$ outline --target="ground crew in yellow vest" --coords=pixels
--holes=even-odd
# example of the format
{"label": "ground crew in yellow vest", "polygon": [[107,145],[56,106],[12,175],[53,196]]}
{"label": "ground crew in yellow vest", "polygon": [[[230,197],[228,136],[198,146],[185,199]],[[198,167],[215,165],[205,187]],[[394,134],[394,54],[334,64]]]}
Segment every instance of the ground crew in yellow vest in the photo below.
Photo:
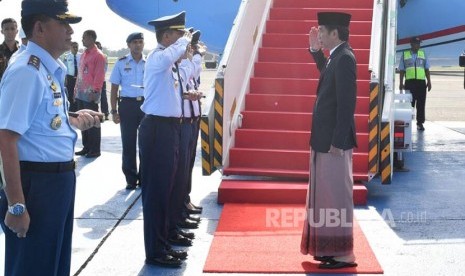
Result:
{"label": "ground crew in yellow vest", "polygon": [[[412,107],[416,107],[416,112],[417,130],[424,131],[425,114],[426,90],[427,87],[429,92],[432,86],[431,85],[430,73],[429,69],[430,67],[429,62],[424,51],[420,49],[421,38],[417,37],[413,37],[410,42],[411,44],[411,49],[404,51],[401,56],[399,64],[400,78],[399,90],[410,90],[412,97]],[[405,85],[404,82],[404,76],[405,78]]]}

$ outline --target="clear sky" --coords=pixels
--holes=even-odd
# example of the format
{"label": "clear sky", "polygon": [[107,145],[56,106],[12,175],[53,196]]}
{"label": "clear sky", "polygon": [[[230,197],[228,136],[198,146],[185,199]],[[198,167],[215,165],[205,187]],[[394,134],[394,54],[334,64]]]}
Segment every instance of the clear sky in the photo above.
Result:
{"label": "clear sky", "polygon": [[[74,31],[73,40],[77,41],[82,49],[82,35],[85,30],[92,29],[96,31],[97,35],[97,40],[101,42],[103,46],[112,50],[117,50],[127,47],[125,40],[130,33],[139,31],[144,33],[145,43],[145,49],[150,50],[156,47],[156,42],[155,33],[146,30],[120,17],[108,8],[105,0],[68,0],[70,12],[83,17],[80,23],[71,25]],[[14,18],[20,24],[21,0],[0,0],[0,22],[5,18],[10,17]],[[0,43],[3,42],[3,36],[0,36]]]}

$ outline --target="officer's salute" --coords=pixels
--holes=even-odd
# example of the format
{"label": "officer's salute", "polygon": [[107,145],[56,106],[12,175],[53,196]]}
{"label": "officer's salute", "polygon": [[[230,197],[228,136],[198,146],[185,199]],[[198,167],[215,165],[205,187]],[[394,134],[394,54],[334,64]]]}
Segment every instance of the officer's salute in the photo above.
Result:
{"label": "officer's salute", "polygon": [[26,1],[22,2],[21,22],[29,42],[27,48],[5,72],[0,88],[0,149],[6,186],[0,194],[0,222],[5,234],[5,275],[70,275],[71,245],[76,177],[74,171],[73,151],[77,136],[74,126],[82,130],[100,126],[99,113],[88,110],[79,111],[77,117],[67,117],[68,104],[64,83],[66,68],[58,57],[70,48],[73,31],[69,24],[80,22],[82,18],[69,14],[66,1]]}
{"label": "officer's salute", "polygon": [[189,92],[183,91],[178,67],[176,62],[184,55],[191,40],[191,34],[185,31],[185,11],[175,15],[163,17],[149,22],[155,29],[158,43],[158,47],[150,53],[147,58],[144,79],[144,94],[145,100],[141,108],[146,115],[142,121],[139,130],[139,140],[143,211],[144,219],[144,238],[147,264],[176,267],[182,264],[181,260],[187,257],[187,252],[172,250],[168,241],[169,207],[179,159],[178,154],[181,136],[181,126],[186,111],[183,107],[183,93],[187,93],[187,97],[191,96]]}
{"label": "officer's salute", "polygon": [[[126,179],[126,189],[131,190],[136,188],[139,184],[140,177],[137,165],[137,131],[144,114],[140,108],[144,100],[143,89],[142,89],[145,65],[146,60],[142,53],[144,46],[144,40],[143,33],[137,32],[129,35],[126,40],[130,53],[121,58],[116,62],[110,77],[111,87],[111,99],[110,97],[112,119],[114,123],[120,123],[122,146],[123,150],[122,157],[122,169]],[[119,96],[118,93],[120,85],[121,89]]]}

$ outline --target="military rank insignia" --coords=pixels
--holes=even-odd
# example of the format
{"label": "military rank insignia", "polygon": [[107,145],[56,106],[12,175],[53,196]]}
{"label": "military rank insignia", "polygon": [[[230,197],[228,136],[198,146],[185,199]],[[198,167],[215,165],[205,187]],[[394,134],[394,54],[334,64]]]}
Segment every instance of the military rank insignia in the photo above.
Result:
{"label": "military rank insignia", "polygon": [[55,99],[53,103],[54,106],[59,106],[63,103],[62,102],[61,98],[57,99]]}
{"label": "military rank insignia", "polygon": [[51,128],[54,130],[56,130],[60,128],[62,124],[62,121],[61,116],[57,114],[52,120],[51,123]]}
{"label": "military rank insignia", "polygon": [[32,55],[31,55],[28,62],[28,65],[31,65],[34,66],[38,71],[40,67],[40,58],[36,57],[38,56]]}

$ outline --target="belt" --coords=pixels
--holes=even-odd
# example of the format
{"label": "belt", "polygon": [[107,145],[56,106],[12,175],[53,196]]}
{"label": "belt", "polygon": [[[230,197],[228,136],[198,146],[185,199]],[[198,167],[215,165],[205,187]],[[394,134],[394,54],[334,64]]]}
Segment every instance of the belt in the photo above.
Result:
{"label": "belt", "polygon": [[147,114],[146,117],[152,120],[163,122],[173,123],[178,124],[182,123],[186,118],[178,117],[166,117],[154,115]]}
{"label": "belt", "polygon": [[21,171],[33,172],[48,173],[60,173],[72,171],[75,169],[75,161],[61,162],[38,162],[24,161],[20,161],[20,165]]}
{"label": "belt", "polygon": [[139,96],[137,97],[120,97],[121,100],[126,100],[139,101],[143,101],[144,99],[144,97],[143,96]]}

